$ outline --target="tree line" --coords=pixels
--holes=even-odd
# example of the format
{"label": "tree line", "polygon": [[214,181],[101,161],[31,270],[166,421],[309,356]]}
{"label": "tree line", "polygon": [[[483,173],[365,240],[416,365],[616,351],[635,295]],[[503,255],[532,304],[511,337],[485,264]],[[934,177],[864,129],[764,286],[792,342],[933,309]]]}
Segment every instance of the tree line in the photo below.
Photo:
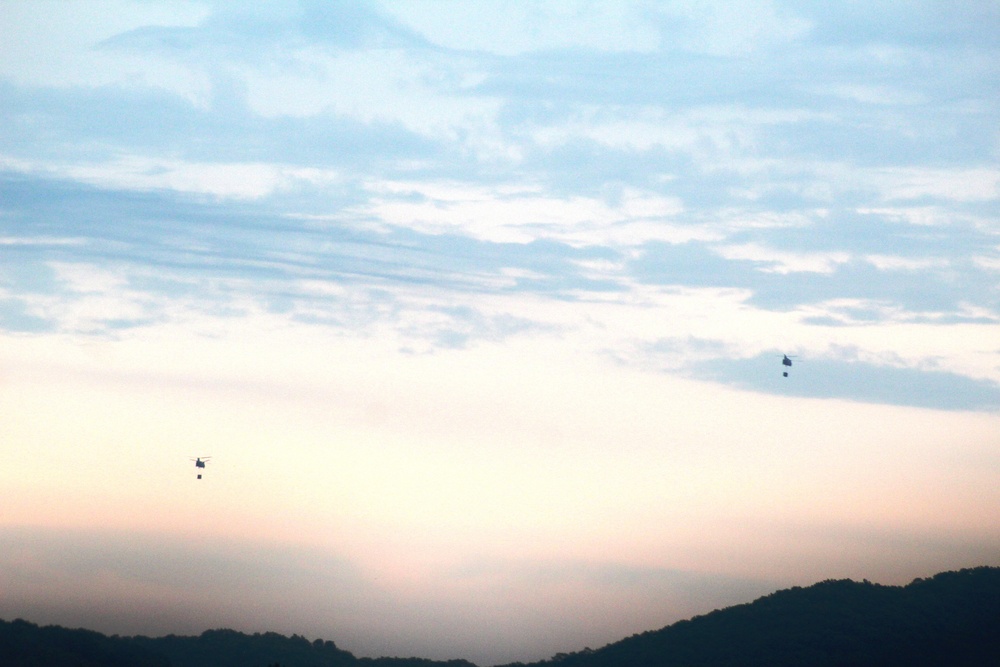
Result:
{"label": "tree line", "polygon": [[[901,587],[846,580],[827,580],[811,586],[782,590],[747,604],[734,606],[630,637],[595,650],[587,649],[528,664],[512,663],[502,667],[748,667],[752,666],[871,667],[979,667],[1000,661],[1000,567],[983,567],[939,574]],[[0,622],[0,665],[7,667],[476,667],[466,660],[436,661],[418,658],[357,658],[331,641],[270,633],[247,634],[227,629],[207,631],[198,636],[132,637],[107,636],[90,630],[38,625],[21,619]]]}

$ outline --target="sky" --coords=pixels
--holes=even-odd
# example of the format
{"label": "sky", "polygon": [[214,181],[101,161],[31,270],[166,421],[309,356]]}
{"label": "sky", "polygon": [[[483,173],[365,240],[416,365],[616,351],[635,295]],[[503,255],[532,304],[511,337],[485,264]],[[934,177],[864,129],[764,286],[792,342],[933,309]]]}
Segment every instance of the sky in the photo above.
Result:
{"label": "sky", "polygon": [[[784,588],[839,577],[899,585],[940,571],[1000,563],[1000,40],[1000,4],[983,1],[512,2],[427,0],[368,2],[0,1],[0,522],[0,616],[123,634],[195,634],[218,627],[328,639],[358,655],[469,659],[483,666],[583,650]],[[212,456],[202,472],[189,459]]]}

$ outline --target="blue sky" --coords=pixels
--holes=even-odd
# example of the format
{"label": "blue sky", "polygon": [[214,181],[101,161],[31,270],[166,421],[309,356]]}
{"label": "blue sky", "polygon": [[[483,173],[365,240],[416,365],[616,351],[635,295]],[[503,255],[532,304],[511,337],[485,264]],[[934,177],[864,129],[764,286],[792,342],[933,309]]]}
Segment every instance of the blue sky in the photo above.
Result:
{"label": "blue sky", "polygon": [[[13,545],[0,615],[81,624],[99,589],[65,587],[89,566],[123,599],[147,599],[135,615],[104,610],[98,629],[115,632],[197,632],[211,625],[322,635],[357,653],[465,657],[487,665],[591,647],[784,586],[844,575],[896,583],[948,568],[997,563],[1000,381],[1000,9],[990,2],[693,2],[166,2],[0,2],[0,380],[5,489],[24,498],[0,516],[0,539]],[[190,569],[226,572],[221,584],[190,590]],[[200,487],[186,466],[196,453],[215,457]],[[247,579],[271,581],[265,604],[248,601]],[[278,600],[289,589],[305,601],[294,614]],[[788,378],[781,377],[783,353],[798,355]]]}

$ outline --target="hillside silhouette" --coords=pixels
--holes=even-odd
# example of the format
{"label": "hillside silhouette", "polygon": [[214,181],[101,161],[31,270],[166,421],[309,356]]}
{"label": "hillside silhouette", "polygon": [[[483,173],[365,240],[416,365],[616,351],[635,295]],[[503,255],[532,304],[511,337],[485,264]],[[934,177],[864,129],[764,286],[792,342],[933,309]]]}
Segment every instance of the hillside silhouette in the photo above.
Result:
{"label": "hillside silhouette", "polygon": [[[749,603],[720,610],[615,642],[599,649],[559,655],[534,663],[512,663],[506,667],[715,667],[785,666],[978,667],[1000,663],[1000,567],[982,567],[940,574],[899,587],[847,580],[827,580],[809,587],[782,590]],[[15,667],[475,667],[466,660],[436,661],[418,658],[358,658],[329,641],[269,633],[246,634],[231,630],[209,630],[198,636],[132,637],[107,636],[88,630],[37,625],[20,619],[0,622],[0,666]]]}
{"label": "hillside silhouette", "polygon": [[903,588],[848,580],[828,580],[809,587],[782,590],[747,604],[731,607],[631,637],[598,649],[560,655],[531,665],[569,667],[749,667],[753,666],[868,667],[981,667],[1000,664],[1000,568],[983,567],[939,574],[929,579],[918,579]]}

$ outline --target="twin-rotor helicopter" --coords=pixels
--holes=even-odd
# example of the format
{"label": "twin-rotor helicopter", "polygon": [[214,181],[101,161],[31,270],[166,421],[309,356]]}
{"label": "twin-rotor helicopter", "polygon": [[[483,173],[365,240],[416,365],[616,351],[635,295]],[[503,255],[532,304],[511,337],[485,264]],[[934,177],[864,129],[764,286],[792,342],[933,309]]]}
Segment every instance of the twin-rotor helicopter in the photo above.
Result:
{"label": "twin-rotor helicopter", "polygon": [[[208,456],[202,457],[191,457],[190,460],[195,462],[196,469],[204,469],[210,458],[212,457]],[[197,475],[197,479],[202,479],[202,473],[199,472]]]}
{"label": "twin-rotor helicopter", "polygon": [[[791,360],[797,356],[795,355],[788,356],[790,355],[784,354],[782,360],[783,366],[790,368],[793,364]],[[782,372],[782,377],[788,377],[789,374],[787,370]]]}

